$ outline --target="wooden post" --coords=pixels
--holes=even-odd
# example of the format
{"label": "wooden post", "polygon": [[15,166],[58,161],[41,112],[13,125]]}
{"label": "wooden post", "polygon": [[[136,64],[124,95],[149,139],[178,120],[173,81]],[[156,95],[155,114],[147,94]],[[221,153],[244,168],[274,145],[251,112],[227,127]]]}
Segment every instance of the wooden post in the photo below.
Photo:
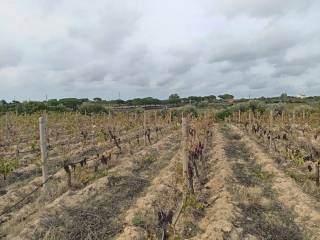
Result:
{"label": "wooden post", "polygon": [[5,130],[6,142],[10,141],[9,140],[9,125],[8,112],[6,112],[5,125]]}
{"label": "wooden post", "polygon": [[281,114],[281,124],[284,125],[284,113],[285,115],[284,109]]}
{"label": "wooden post", "polygon": [[169,110],[169,123],[173,122],[172,121],[172,112],[173,111]]}
{"label": "wooden post", "polygon": [[47,152],[46,133],[46,118],[44,117],[40,117],[39,120],[40,139],[41,158],[42,164],[43,185],[43,189],[45,193],[48,191],[48,187],[46,182],[48,178],[48,172],[47,159],[48,155]]}
{"label": "wooden post", "polygon": [[188,153],[187,145],[188,133],[188,125],[187,120],[186,118],[182,118],[182,157],[183,173],[184,185],[184,189],[187,190],[188,188]]}
{"label": "wooden post", "polygon": [[295,110],[293,110],[292,123],[293,124],[295,124]]}
{"label": "wooden post", "polygon": [[272,150],[272,135],[270,131],[269,136],[269,152],[273,151]]}
{"label": "wooden post", "polygon": [[182,159],[183,171],[184,191],[185,193],[189,192],[188,193],[194,194],[194,191],[192,181],[192,176],[189,176],[189,166],[188,149],[187,145],[188,141],[188,127],[189,129],[187,118],[183,117],[182,120]]}
{"label": "wooden post", "polygon": [[147,126],[146,119],[147,115],[146,117],[146,111],[144,111],[144,116],[143,127],[144,141],[144,146],[146,146],[146,134]]}
{"label": "wooden post", "polygon": [[18,162],[19,162],[19,143],[17,143],[15,151],[15,157]]}
{"label": "wooden post", "polygon": [[241,110],[239,108],[238,113],[238,122],[240,125],[241,121]]}
{"label": "wooden post", "polygon": [[317,163],[316,170],[316,184],[319,188],[320,184],[320,159]]}
{"label": "wooden post", "polygon": [[273,124],[273,112],[274,111],[270,110],[269,123],[269,128],[270,130]]}
{"label": "wooden post", "polygon": [[155,127],[157,124],[157,111],[155,111],[154,113],[154,117]]}
{"label": "wooden post", "polygon": [[181,150],[183,170],[183,193],[182,200],[172,220],[172,225],[175,233],[175,226],[179,218],[183,208],[187,199],[187,192],[189,191],[188,170],[188,160],[189,162],[188,155],[187,143],[188,137],[188,125],[187,120],[186,118],[182,118],[182,139],[181,144],[182,142]]}

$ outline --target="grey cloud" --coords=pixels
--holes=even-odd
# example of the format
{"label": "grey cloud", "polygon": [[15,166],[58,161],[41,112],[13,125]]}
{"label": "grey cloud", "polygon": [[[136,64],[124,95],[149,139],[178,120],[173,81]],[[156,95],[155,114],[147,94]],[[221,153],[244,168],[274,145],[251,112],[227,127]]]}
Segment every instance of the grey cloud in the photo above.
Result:
{"label": "grey cloud", "polygon": [[20,61],[21,63],[22,57],[22,52],[15,48],[9,48],[1,49],[1,45],[0,48],[0,68],[12,66],[15,66],[19,64]]}
{"label": "grey cloud", "polygon": [[[4,37],[0,41],[0,69],[1,97],[8,98],[12,95],[24,97],[28,95],[38,97],[46,91],[49,96],[65,97],[70,96],[88,97],[92,96],[117,97],[116,93],[120,90],[123,98],[128,98],[152,95],[165,98],[174,91],[182,95],[218,94],[229,91],[237,96],[275,95],[282,91],[294,94],[302,91],[307,94],[315,93],[319,86],[320,69],[319,27],[317,23],[320,6],[315,1],[285,0],[281,1],[269,0],[219,1],[209,1],[216,6],[216,14],[207,15],[209,7],[200,4],[207,1],[177,0],[174,4],[168,0],[162,0],[161,4],[143,0],[124,1],[99,0],[87,1],[42,1],[40,5],[36,0],[30,0],[27,4],[17,0],[12,0],[9,4],[0,2],[0,15],[4,16],[4,21],[0,22],[0,34]],[[26,92],[21,93],[20,88],[25,86]],[[184,6],[183,12],[179,7]]]}
{"label": "grey cloud", "polygon": [[282,66],[276,69],[278,70],[270,76],[278,78],[280,77],[293,76],[299,76],[303,74],[307,69],[303,66],[296,66],[293,65],[289,66]]}
{"label": "grey cloud", "polygon": [[78,39],[88,43],[99,52],[104,52],[108,54],[116,52],[135,31],[136,25],[139,19],[140,15],[138,10],[128,7],[124,3],[124,1],[114,2],[109,1],[101,10],[101,14],[93,23],[87,22],[79,22],[79,24],[75,26],[70,29],[69,34],[71,38],[78,38]]}
{"label": "grey cloud", "polygon": [[170,84],[171,83],[175,81],[174,78],[170,77],[166,77],[168,78],[165,78],[157,82],[157,86],[162,87],[169,86]]}
{"label": "grey cloud", "polygon": [[207,5],[211,6],[211,11],[217,14],[222,14],[228,17],[233,17],[238,16],[245,15],[253,17],[264,17],[262,18],[277,16],[282,16],[285,14],[292,13],[303,12],[310,7],[317,1],[313,0],[303,0],[305,1],[297,0],[243,0],[239,1],[227,0],[222,1],[207,1]]}
{"label": "grey cloud", "polygon": [[252,75],[254,76],[250,76],[250,80],[248,82],[248,87],[253,90],[258,90],[263,89],[269,86],[270,80],[263,78],[261,80],[261,77],[256,75]]}
{"label": "grey cloud", "polygon": [[190,63],[181,63],[179,64],[174,66],[169,69],[169,71],[171,74],[178,75],[183,74],[187,72],[191,69],[194,64]]}
{"label": "grey cloud", "polygon": [[265,58],[275,57],[276,56],[281,57],[285,54],[287,50],[297,45],[301,40],[297,33],[293,32],[283,29],[279,29],[273,27],[264,29],[253,39],[248,41],[243,40],[242,42],[238,40],[222,45],[222,48],[216,50],[216,51],[210,59],[210,62],[214,62],[227,61],[236,63],[240,63],[259,60]]}

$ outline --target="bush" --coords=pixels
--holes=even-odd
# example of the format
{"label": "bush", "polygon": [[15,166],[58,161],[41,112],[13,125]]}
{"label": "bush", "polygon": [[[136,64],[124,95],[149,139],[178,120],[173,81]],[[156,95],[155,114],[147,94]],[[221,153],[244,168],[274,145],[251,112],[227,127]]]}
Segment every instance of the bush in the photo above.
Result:
{"label": "bush", "polygon": [[133,227],[134,226],[144,228],[145,228],[145,227],[147,224],[144,219],[144,215],[140,212],[137,212],[134,216],[132,220]]}
{"label": "bush", "polygon": [[230,109],[224,109],[219,111],[218,111],[215,116],[216,116],[216,119],[219,120],[223,120],[228,117],[232,115],[232,110]]}
{"label": "bush", "polygon": [[83,102],[79,109],[80,113],[83,114],[88,113],[86,114],[97,113],[101,113],[105,112],[105,113],[107,112],[105,107],[103,105],[96,103],[91,103],[85,102],[84,104]]}
{"label": "bush", "polygon": [[18,167],[18,161],[15,159],[8,159],[0,158],[0,174],[3,175],[3,179],[6,180],[7,176]]}
{"label": "bush", "polygon": [[209,104],[210,103],[206,100],[207,101],[203,101],[196,104],[197,107],[200,108],[207,108]]}
{"label": "bush", "polygon": [[272,109],[274,113],[274,115],[281,115],[286,109],[284,104],[274,104],[276,105],[272,106]]}
{"label": "bush", "polygon": [[60,104],[56,106],[49,106],[48,109],[49,111],[62,112],[68,112],[72,110],[68,108],[62,104]]}
{"label": "bush", "polygon": [[181,117],[183,113],[183,116],[198,117],[198,113],[197,109],[193,106],[186,106],[184,107],[178,110],[180,111],[178,112]]}
{"label": "bush", "polygon": [[248,110],[249,108],[252,112],[257,113],[264,113],[266,110],[266,104],[264,102],[260,101],[252,100],[253,101],[249,101],[248,106]]}
{"label": "bush", "polygon": [[139,108],[135,108],[132,112],[139,114],[141,114],[145,111],[144,108],[140,107]]}

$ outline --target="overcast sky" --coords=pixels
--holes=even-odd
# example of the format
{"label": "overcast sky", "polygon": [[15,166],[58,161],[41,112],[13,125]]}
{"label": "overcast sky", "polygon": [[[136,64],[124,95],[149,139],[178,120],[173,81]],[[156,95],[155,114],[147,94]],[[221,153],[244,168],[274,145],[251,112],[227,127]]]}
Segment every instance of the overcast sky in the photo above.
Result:
{"label": "overcast sky", "polygon": [[51,98],[76,97],[101,97],[105,99],[117,99],[119,91],[123,99],[151,96],[166,99],[170,93],[178,93],[182,96],[231,93],[238,97],[279,95],[283,92],[293,95],[301,93],[309,95],[320,95],[320,0],[124,0],[0,0],[0,99],[13,100],[44,99],[46,94]]}

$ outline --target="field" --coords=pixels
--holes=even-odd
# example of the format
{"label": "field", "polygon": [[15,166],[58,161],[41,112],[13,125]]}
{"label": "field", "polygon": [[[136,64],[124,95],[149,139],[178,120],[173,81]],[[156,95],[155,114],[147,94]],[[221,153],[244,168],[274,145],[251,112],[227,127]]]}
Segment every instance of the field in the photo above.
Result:
{"label": "field", "polygon": [[[227,239],[231,240],[242,239],[320,239],[320,172],[320,145],[319,116],[317,112],[307,111],[283,111],[246,109],[239,107],[226,114],[224,110],[209,108],[195,111],[157,110],[106,113],[102,114],[56,113],[47,112],[28,115],[8,113],[1,116],[0,127],[0,171],[2,178],[0,182],[0,239],[137,239]],[[40,148],[39,117],[45,121],[44,135],[45,149]],[[47,176],[43,176],[43,171],[47,171]]]}

